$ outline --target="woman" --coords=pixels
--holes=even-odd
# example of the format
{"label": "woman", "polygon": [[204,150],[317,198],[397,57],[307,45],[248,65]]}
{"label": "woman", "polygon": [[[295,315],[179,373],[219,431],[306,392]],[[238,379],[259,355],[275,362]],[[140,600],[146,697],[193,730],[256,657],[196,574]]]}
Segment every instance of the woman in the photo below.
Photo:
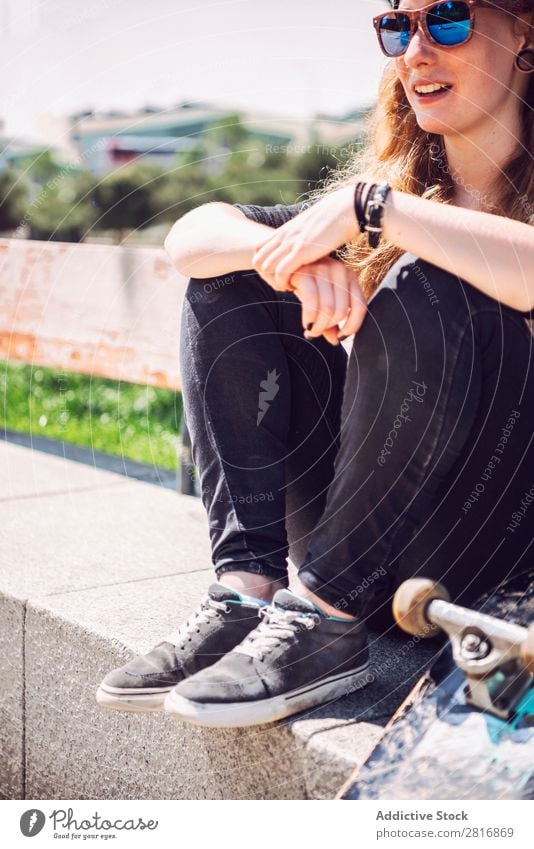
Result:
{"label": "woman", "polygon": [[[533,3],[516,0],[425,3],[420,0],[401,0],[399,7],[374,19],[380,46],[391,59],[382,81],[370,148],[304,204],[268,208],[210,203],[184,216],[173,227],[164,245],[177,268],[191,278],[183,310],[182,355],[185,407],[209,522],[217,582],[192,618],[148,654],[107,675],[97,694],[100,705],[123,710],[166,709],[184,719],[207,725],[246,725],[275,720],[348,693],[369,680],[366,620],[386,624],[393,591],[404,578],[417,573],[443,582],[456,602],[466,603],[512,574],[532,567],[534,538],[526,495],[534,485],[534,370],[532,336],[526,318],[534,304],[534,180],[532,174],[534,80]],[[287,547],[299,569],[288,590]],[[348,360],[341,339],[355,335]]]}

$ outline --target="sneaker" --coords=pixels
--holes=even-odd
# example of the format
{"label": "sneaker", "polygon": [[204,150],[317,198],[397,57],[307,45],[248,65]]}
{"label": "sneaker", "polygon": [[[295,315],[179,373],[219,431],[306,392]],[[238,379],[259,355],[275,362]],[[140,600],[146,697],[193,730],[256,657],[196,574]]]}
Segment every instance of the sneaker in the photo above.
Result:
{"label": "sneaker", "polygon": [[165,698],[175,685],[187,677],[214,663],[235,646],[257,625],[259,612],[266,603],[242,595],[219,583],[213,583],[210,587],[198,610],[180,627],[145,655],[138,656],[125,665],[110,672],[103,680],[96,694],[97,703],[102,707],[122,711],[162,711]]}
{"label": "sneaker", "polygon": [[367,632],[363,622],[326,616],[315,605],[287,590],[279,590],[274,597],[273,604],[261,609],[262,622],[237,646],[215,664],[177,685],[166,698],[165,710],[196,724],[217,727],[247,726],[271,722],[336,699],[370,682]]}

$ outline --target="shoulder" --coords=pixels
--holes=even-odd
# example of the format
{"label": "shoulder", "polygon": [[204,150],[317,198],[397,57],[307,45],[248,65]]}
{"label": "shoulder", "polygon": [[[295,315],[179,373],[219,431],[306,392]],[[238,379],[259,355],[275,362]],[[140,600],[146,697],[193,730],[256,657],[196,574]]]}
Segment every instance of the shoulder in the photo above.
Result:
{"label": "shoulder", "polygon": [[289,205],[279,204],[272,206],[233,204],[233,207],[241,211],[247,217],[259,223],[275,228],[279,227],[286,223],[308,207],[313,205],[313,201],[306,201]]}

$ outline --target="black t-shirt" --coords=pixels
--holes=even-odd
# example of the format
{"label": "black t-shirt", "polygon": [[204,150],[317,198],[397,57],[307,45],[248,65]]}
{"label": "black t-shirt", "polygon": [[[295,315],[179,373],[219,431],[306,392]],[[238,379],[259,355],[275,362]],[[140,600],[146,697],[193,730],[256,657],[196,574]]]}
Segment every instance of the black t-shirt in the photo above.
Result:
{"label": "black t-shirt", "polygon": [[237,203],[233,204],[234,207],[240,210],[249,218],[257,222],[274,228],[278,228],[294,217],[299,213],[313,204],[310,202],[302,202],[289,205],[279,204],[272,206],[248,205],[244,205]]}

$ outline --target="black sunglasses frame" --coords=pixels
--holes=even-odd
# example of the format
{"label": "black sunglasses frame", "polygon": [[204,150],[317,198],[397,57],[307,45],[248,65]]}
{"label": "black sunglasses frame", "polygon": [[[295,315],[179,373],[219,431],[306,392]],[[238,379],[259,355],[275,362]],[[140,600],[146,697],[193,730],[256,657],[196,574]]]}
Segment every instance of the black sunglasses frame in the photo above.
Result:
{"label": "black sunglasses frame", "polygon": [[[492,3],[481,0],[460,0],[468,7],[470,24],[467,38],[457,44],[445,45],[433,38],[427,26],[427,15],[434,8],[448,1],[446,0],[433,0],[435,1],[418,10],[401,10],[397,9],[375,16],[373,22],[382,52],[389,58],[398,58],[405,54],[419,24],[425,36],[431,43],[446,49],[457,47],[467,43],[473,35],[475,19],[475,8],[485,6],[494,7]],[[380,26],[384,17],[398,16],[401,15],[408,17],[410,24],[410,32],[408,42],[402,53],[391,54],[384,48]]]}

